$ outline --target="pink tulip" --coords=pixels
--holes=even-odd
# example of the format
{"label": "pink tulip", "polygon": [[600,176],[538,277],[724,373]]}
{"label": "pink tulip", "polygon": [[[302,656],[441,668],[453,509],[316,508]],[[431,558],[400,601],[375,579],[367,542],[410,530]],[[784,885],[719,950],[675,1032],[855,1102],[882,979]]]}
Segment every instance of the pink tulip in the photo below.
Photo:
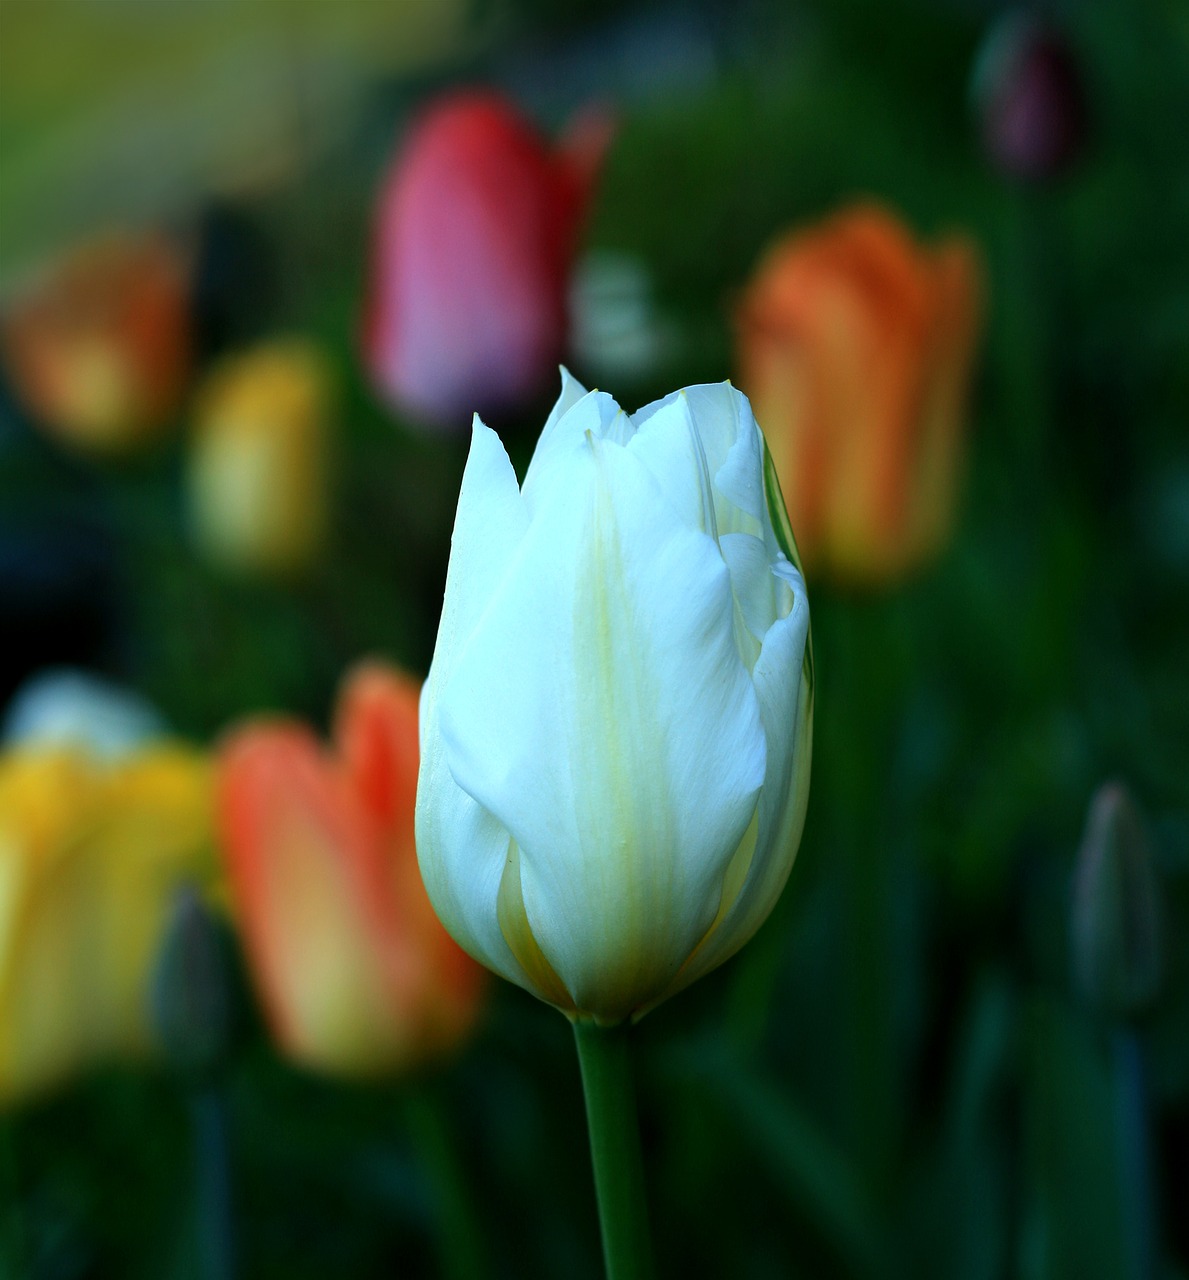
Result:
{"label": "pink tulip", "polygon": [[469,91],[439,100],[413,125],[382,186],[375,219],[363,341],[365,362],[374,384],[391,404],[414,418],[445,429],[465,430],[473,411],[496,415],[517,408],[551,383],[568,341],[567,288],[582,218],[611,132],[606,118],[586,116],[555,151],[509,103],[492,92]]}

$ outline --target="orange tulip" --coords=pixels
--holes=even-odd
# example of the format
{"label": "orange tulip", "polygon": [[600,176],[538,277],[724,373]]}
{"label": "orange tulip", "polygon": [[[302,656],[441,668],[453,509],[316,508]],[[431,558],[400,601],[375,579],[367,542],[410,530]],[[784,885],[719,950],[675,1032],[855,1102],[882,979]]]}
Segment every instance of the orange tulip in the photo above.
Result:
{"label": "orange tulip", "polygon": [[101,454],[128,451],[154,436],[178,408],[190,364],[190,326],[188,308],[188,270],[182,254],[161,235],[111,236],[84,245],[60,263],[11,307],[2,325],[3,352],[13,384],[33,415],[47,430],[81,450]]}
{"label": "orange tulip", "polygon": [[347,679],[338,709],[335,753],[327,754],[304,725],[283,721],[251,724],[236,732],[222,749],[218,782],[219,820],[235,905],[264,1009],[278,1041],[287,1054],[311,1067],[335,1074],[364,1075],[411,1066],[457,1042],[475,1021],[481,972],[440,926],[422,884],[414,844],[414,808],[418,763],[418,685],[409,678],[375,664],[360,667]]}
{"label": "orange tulip", "polygon": [[895,216],[873,205],[858,205],[808,230],[781,239],[761,262],[736,314],[739,381],[766,436],[805,565],[845,580],[873,582],[893,579],[928,559],[943,546],[951,524],[972,354],[980,315],[980,261],[974,244],[956,235],[931,248],[918,246]]}

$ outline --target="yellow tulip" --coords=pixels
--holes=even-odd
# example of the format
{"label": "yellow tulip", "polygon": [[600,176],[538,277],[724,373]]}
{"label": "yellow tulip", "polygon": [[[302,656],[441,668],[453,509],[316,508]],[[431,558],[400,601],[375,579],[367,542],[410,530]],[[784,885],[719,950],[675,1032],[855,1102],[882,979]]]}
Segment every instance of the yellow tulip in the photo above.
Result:
{"label": "yellow tulip", "polygon": [[205,759],[186,748],[164,745],[106,764],[78,751],[17,749],[0,758],[0,1105],[46,1089],[105,1057],[144,1054],[153,1048],[148,1001],[151,969],[178,885],[205,878],[210,860],[210,771]]}
{"label": "yellow tulip", "polygon": [[294,339],[271,343],[225,361],[213,372],[199,396],[188,470],[191,521],[198,546],[215,562],[242,572],[285,575],[301,571],[316,557],[324,542],[327,522],[327,457],[332,388],[330,370],[321,352],[311,343]]}

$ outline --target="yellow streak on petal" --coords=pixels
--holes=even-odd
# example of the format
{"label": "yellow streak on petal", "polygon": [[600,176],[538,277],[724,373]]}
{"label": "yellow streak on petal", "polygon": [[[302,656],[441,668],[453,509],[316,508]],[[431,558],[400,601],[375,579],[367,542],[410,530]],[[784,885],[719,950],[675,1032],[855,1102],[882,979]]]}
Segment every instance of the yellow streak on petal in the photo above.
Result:
{"label": "yellow streak on petal", "polygon": [[528,976],[537,995],[570,1015],[576,1011],[573,1000],[540,948],[532,932],[525,907],[521,879],[519,846],[511,840],[497,896],[497,920],[502,933],[514,957]]}
{"label": "yellow streak on petal", "polygon": [[670,996],[683,988],[686,984],[683,976],[721,924],[742,893],[754,855],[758,838],[759,809],[758,805],[740,843],[729,863],[724,874],[719,907],[714,919],[698,944],[690,954],[663,993],[656,999],[642,1006],[633,1013],[633,1021],[637,1021]]}

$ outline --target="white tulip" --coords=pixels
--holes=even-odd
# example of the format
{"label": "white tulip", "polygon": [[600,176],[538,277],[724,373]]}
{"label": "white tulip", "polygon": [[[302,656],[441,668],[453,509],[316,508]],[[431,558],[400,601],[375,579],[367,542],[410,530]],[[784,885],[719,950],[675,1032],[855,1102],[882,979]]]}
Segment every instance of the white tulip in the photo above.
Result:
{"label": "white tulip", "polygon": [[499,438],[476,417],[457,510],[440,630],[421,706],[421,760],[416,817],[420,866],[431,900],[450,934],[480,962],[575,1017],[611,1023],[640,1014],[726,960],[752,936],[772,909],[789,875],[803,824],[810,768],[813,683],[807,598],[773,468],[746,398],[727,383],[685,388],[629,417],[608,394],[587,391],[563,370],[563,385],[521,487]]}

